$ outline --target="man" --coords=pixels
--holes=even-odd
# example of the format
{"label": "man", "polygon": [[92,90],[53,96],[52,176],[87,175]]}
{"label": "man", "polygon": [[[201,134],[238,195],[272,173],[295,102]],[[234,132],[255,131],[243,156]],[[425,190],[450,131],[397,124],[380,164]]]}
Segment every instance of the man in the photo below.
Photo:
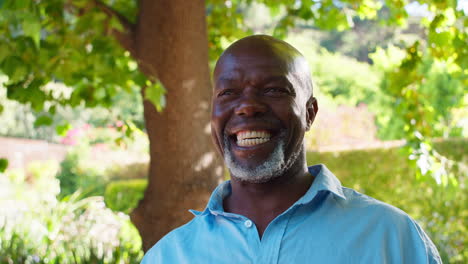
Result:
{"label": "man", "polygon": [[169,233],[148,251],[142,263],[441,263],[437,250],[418,224],[402,211],[350,189],[342,187],[338,179],[322,164],[307,168],[303,137],[313,122],[318,110],[317,102],[313,95],[309,68],[303,56],[294,48],[285,42],[263,35],[255,35],[240,40],[231,45],[218,60],[214,73],[215,86],[212,104],[212,135],[216,146],[223,157],[231,175],[231,181],[224,182],[214,191],[204,212],[193,211],[195,218],[185,225]]}

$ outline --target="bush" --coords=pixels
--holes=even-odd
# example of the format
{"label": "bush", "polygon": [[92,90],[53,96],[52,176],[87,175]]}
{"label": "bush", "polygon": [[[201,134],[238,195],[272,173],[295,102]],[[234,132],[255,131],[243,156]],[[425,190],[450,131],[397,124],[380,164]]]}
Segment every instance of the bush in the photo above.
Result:
{"label": "bush", "polygon": [[147,180],[143,179],[135,179],[131,180],[121,180],[112,182],[107,185],[105,193],[105,202],[107,207],[115,211],[119,211],[129,214],[138,204],[138,203],[143,197],[147,184]]}
{"label": "bush", "polygon": [[468,139],[454,139],[446,141],[436,142],[435,147],[440,153],[458,162],[453,172],[458,180],[458,186],[451,185],[443,186],[435,184],[435,181],[428,180],[422,181],[416,178],[416,169],[410,167],[404,155],[400,155],[398,148],[364,150],[340,152],[318,153],[310,152],[307,156],[309,164],[323,163],[342,181],[343,186],[347,186],[385,202],[400,208],[416,219],[420,223],[436,245],[445,263],[468,263],[468,252],[465,248],[468,244],[466,223],[468,223],[468,210],[466,206],[468,199],[467,191],[468,181],[466,167],[468,143]]}
{"label": "bush", "polygon": [[[112,151],[100,146],[91,146],[85,142],[70,149],[65,158],[60,164],[60,170],[56,177],[60,182],[61,191],[60,198],[69,195],[79,190],[84,197],[95,196],[104,196],[106,185],[113,180],[117,180],[141,178],[146,178],[148,173],[148,162],[140,162],[138,153],[131,151]],[[128,163],[134,161],[134,163]]]}
{"label": "bush", "polygon": [[[16,263],[20,264],[39,263],[83,264],[88,263],[117,263],[122,264],[139,262],[143,254],[141,250],[141,241],[137,231],[130,222],[128,215],[121,213],[116,214],[104,206],[103,197],[91,197],[78,201],[79,193],[69,196],[59,200],[55,199],[55,193],[37,189],[35,185],[24,182],[20,183],[14,183],[7,179],[11,177],[4,177],[0,174],[0,235],[0,263]],[[53,189],[58,190],[58,182],[54,181],[56,185]]]}
{"label": "bush", "polygon": [[83,145],[74,147],[71,151],[69,151],[60,165],[60,171],[57,175],[57,178],[60,182],[60,197],[64,197],[80,190],[83,196],[103,196],[104,194],[106,184],[108,179],[105,177],[103,168],[97,168],[89,166],[85,163],[89,154],[89,146]]}

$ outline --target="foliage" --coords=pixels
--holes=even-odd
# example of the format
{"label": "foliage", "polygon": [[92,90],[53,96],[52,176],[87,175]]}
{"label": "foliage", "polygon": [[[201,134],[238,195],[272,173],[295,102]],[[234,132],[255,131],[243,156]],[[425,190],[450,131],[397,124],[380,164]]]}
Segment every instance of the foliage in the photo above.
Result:
{"label": "foliage", "polygon": [[103,197],[91,197],[78,201],[79,192],[57,201],[56,196],[59,192],[59,183],[54,177],[58,167],[52,163],[38,164],[28,167],[28,176],[10,170],[7,174],[0,174],[0,263],[136,263],[142,258],[141,242],[137,231],[131,224],[128,216],[122,213],[115,214],[104,206]]}
{"label": "foliage", "polygon": [[[463,81],[460,75],[452,74],[446,64],[440,62],[435,60],[428,55],[422,59],[418,72],[419,76],[424,76],[424,80],[417,88],[419,93],[415,95],[413,89],[408,90],[406,96],[415,97],[416,103],[409,100],[395,98],[390,87],[391,80],[382,77],[381,90],[383,93],[383,98],[380,102],[382,109],[395,109],[392,115],[385,113],[380,114],[377,121],[380,127],[379,133],[381,138],[386,139],[393,139],[408,138],[410,134],[415,132],[414,128],[410,128],[420,123],[417,129],[424,129],[420,132],[429,137],[454,136],[460,136],[462,129],[458,124],[451,124],[452,114],[450,109],[456,109],[462,107],[466,104],[463,100],[464,96]],[[386,50],[379,48],[371,56],[375,66],[381,73],[390,73],[404,56],[404,51],[394,46],[390,46]],[[418,113],[407,112],[410,106],[418,110]],[[411,118],[409,124],[406,122]]]}
{"label": "foliage", "polygon": [[467,139],[453,139],[433,143],[438,151],[456,162],[451,169],[458,181],[459,185],[450,184],[444,185],[438,185],[434,179],[423,181],[415,177],[417,170],[409,165],[408,159],[399,154],[400,150],[395,148],[322,153],[308,153],[307,157],[309,164],[323,163],[347,186],[402,209],[418,221],[429,235],[436,245],[445,263],[466,263],[468,259],[468,252],[466,248],[468,241],[466,235],[467,230],[465,224],[468,220],[468,211],[466,207],[468,200],[467,190],[468,182],[468,176],[467,155],[468,143]]}
{"label": "foliage", "polygon": [[103,169],[90,166],[86,162],[90,152],[88,145],[80,145],[68,152],[65,158],[60,165],[60,171],[57,175],[57,178],[60,182],[60,190],[61,188],[60,196],[63,197],[73,194],[80,189],[84,196],[104,195],[105,187],[108,180],[103,172]]}
{"label": "foliage", "polygon": [[[352,17],[352,26],[349,30],[343,31],[334,30],[325,32],[321,32],[320,42],[321,46],[326,48],[330,52],[337,52],[357,59],[364,62],[371,62],[369,54],[375,52],[378,47],[386,48],[391,45],[399,46],[403,47],[411,44],[417,39],[423,39],[424,29],[420,24],[420,18],[415,14],[408,19],[408,26],[400,28],[390,25],[384,25],[377,20],[362,19],[357,16]],[[378,11],[378,17],[388,17],[389,13],[389,9],[384,7]],[[417,2],[413,2],[411,5],[417,5]],[[423,8],[418,6],[418,9]]]}
{"label": "foliage", "polygon": [[105,202],[108,208],[117,211],[123,212],[129,214],[137,206],[139,201],[143,198],[144,190],[146,189],[147,183],[147,179],[133,179],[131,180],[124,180],[114,181],[108,184],[105,191]]}
{"label": "foliage", "polygon": [[[314,82],[317,86],[319,93],[318,98],[328,97],[336,105],[342,104],[354,106],[364,103],[372,106],[377,102],[376,98],[381,96],[382,92],[377,88],[380,81],[380,75],[369,64],[360,62],[352,58],[344,56],[338,53],[332,54],[322,48],[316,56],[310,56],[312,71],[312,76],[314,76]],[[328,63],[323,63],[325,61]]]}
{"label": "foliage", "polygon": [[[418,49],[417,43],[407,50],[411,55],[407,55],[397,48],[391,47],[386,51],[379,49],[371,56],[375,63],[384,73],[381,84],[381,88],[387,95],[387,100],[381,103],[394,109],[391,116],[380,115],[377,120],[382,129],[380,131],[382,138],[405,138],[407,142],[405,153],[411,157],[412,164],[419,167],[418,177],[432,176],[440,183],[445,185],[446,181],[440,181],[441,177],[448,177],[452,180],[457,180],[448,173],[446,159],[434,150],[428,138],[439,136],[460,135],[462,131],[461,127],[451,123],[451,116],[453,109],[464,107],[464,81],[466,76],[461,72],[454,72],[454,65],[433,58],[428,54],[423,55]],[[400,63],[395,57],[403,58],[399,69],[395,69],[394,64]],[[419,80],[411,83],[412,79]]]}
{"label": "foliage", "polygon": [[[341,31],[354,27],[356,17],[362,20],[377,20],[382,24],[404,27],[408,24],[408,2],[404,1],[375,1],[371,0],[358,2],[350,0],[313,2],[309,1],[285,1],[274,2],[264,1],[271,9],[278,9],[278,6],[284,6],[286,11],[283,15],[283,21],[278,24],[278,35],[284,35],[287,29],[301,23],[309,23],[320,29]],[[467,19],[463,9],[457,8],[457,1],[446,1],[428,0],[418,5],[418,9],[426,9],[428,14],[419,18],[426,30],[427,36],[427,46],[419,46],[415,43],[411,45],[407,51],[408,59],[415,67],[419,62],[416,52],[421,52],[422,48],[427,49],[433,57],[444,61],[453,66],[455,71],[459,72],[467,68],[468,51],[466,47],[467,31],[465,26]],[[404,81],[399,79],[394,83],[398,86],[404,86],[419,80],[415,78]],[[399,71],[409,73],[413,69],[402,64]],[[377,15],[383,8],[385,15]]]}
{"label": "foliage", "polygon": [[[123,129],[118,131],[117,137],[126,137],[126,131],[130,128],[134,128],[132,132],[143,129],[143,107],[140,94],[135,87],[131,93],[120,93],[112,97],[112,106],[107,108],[100,107],[86,108],[83,104],[74,108],[60,105],[54,108],[54,114],[52,115],[47,111],[35,111],[27,104],[21,104],[16,101],[7,99],[7,93],[6,88],[1,84],[5,81],[2,75],[0,78],[0,100],[3,105],[3,112],[0,112],[0,135],[36,139],[43,139],[49,141],[57,142],[71,129],[78,129],[87,123],[93,127],[102,127],[115,126],[116,121],[122,123],[120,120],[124,120]],[[70,94],[73,89],[62,85],[49,83],[47,87],[55,93],[61,93]],[[40,125],[45,123],[51,124],[50,126]],[[46,108],[49,107],[49,103],[45,103]]]}
{"label": "foliage", "polygon": [[[384,107],[381,102],[386,95],[379,87],[382,76],[382,69],[365,62],[361,62],[354,58],[338,53],[332,53],[325,49],[316,45],[322,37],[313,30],[305,29],[291,34],[286,40],[300,50],[308,60],[311,70],[311,74],[314,84],[314,96],[318,98],[319,102],[319,106],[336,107],[340,105],[356,106],[363,103],[369,106],[373,112],[377,112]],[[392,111],[393,107],[385,105],[386,114]],[[316,38],[316,43],[310,40]],[[387,62],[388,56],[382,62]]]}
{"label": "foliage", "polygon": [[143,135],[139,136],[135,133],[134,142],[127,138],[123,139],[121,143],[127,145],[116,147],[113,142],[120,139],[116,130],[112,128],[93,128],[89,126],[85,126],[82,130],[73,129],[69,131],[67,137],[65,138],[67,143],[75,145],[69,148],[64,160],[60,164],[60,169],[56,176],[60,183],[61,190],[60,197],[63,197],[79,191],[81,192],[83,197],[94,196],[96,195],[103,196],[108,183],[115,180],[124,179],[146,178],[148,171],[148,163],[144,161],[145,155],[147,151],[147,138]]}
{"label": "foliage", "polygon": [[[83,105],[87,107],[103,106],[110,109],[124,91],[138,96],[137,90],[143,86],[152,84],[137,69],[136,63],[131,58],[129,52],[125,52],[110,35],[110,31],[121,27],[118,21],[102,12],[99,8],[89,1],[64,1],[60,0],[35,2],[30,0],[12,1],[1,1],[0,30],[2,34],[0,41],[0,70],[9,77],[5,85],[8,99],[31,105],[32,110],[41,114],[38,118],[37,126],[52,124],[52,117],[60,107],[67,106],[77,107]],[[128,15],[135,15],[135,4],[131,9],[132,2],[114,1],[115,5]],[[59,82],[73,88],[70,93],[55,91],[45,84]],[[139,107],[130,109],[131,104],[119,104],[129,111],[132,119],[134,110],[140,110],[136,113],[141,127],[142,108],[140,99]],[[119,116],[124,111],[119,111],[115,114]],[[64,124],[53,124],[58,127]]]}

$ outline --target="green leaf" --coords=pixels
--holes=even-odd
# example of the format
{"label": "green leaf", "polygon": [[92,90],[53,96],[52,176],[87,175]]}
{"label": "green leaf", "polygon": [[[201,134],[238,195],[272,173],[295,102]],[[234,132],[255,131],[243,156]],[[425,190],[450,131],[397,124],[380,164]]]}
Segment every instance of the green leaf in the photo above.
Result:
{"label": "green leaf", "polygon": [[56,105],[51,106],[48,110],[48,112],[52,115],[54,115],[56,112]]}
{"label": "green leaf", "polygon": [[114,16],[112,16],[110,20],[110,27],[120,32],[124,32],[124,28],[118,19]]}
{"label": "green leaf", "polygon": [[42,126],[50,126],[53,122],[52,118],[50,116],[44,115],[42,115],[38,117],[34,123],[34,127],[36,128]]}
{"label": "green leaf", "polygon": [[7,169],[8,165],[8,160],[4,158],[0,158],[0,172],[4,172]]}
{"label": "green leaf", "polygon": [[0,105],[0,114],[3,112],[4,108],[4,106],[2,105]]}
{"label": "green leaf", "polygon": [[146,86],[145,95],[145,99],[150,101],[156,108],[158,112],[162,111],[166,104],[165,96],[164,95],[166,91],[161,82],[157,81],[147,87]]}
{"label": "green leaf", "polygon": [[10,83],[11,82],[16,82],[21,80],[25,78],[29,71],[27,67],[23,61],[17,56],[8,56],[4,61],[1,66],[3,71],[6,75],[8,75]]}
{"label": "green leaf", "polygon": [[0,43],[0,63],[10,54],[10,50],[7,44],[3,43]]}
{"label": "green leaf", "polygon": [[272,2],[268,7],[270,11],[270,13],[272,16],[276,16],[280,14],[281,10],[281,5],[280,5],[276,3]]}
{"label": "green leaf", "polygon": [[56,130],[57,134],[61,136],[65,136],[70,129],[71,129],[71,125],[67,122],[67,123],[59,125],[56,126]]}
{"label": "green leaf", "polygon": [[24,20],[22,24],[23,31],[25,35],[31,37],[35,43],[36,47],[39,47],[40,41],[41,26],[40,22],[38,18],[34,16],[27,16],[27,19]]}

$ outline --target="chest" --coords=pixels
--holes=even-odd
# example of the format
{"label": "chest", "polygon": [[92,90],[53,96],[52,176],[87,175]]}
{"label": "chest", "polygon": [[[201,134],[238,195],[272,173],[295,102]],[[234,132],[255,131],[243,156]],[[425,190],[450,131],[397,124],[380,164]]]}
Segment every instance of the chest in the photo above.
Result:
{"label": "chest", "polygon": [[[265,229],[260,240],[257,227],[249,218],[235,219],[228,219],[221,217],[216,218],[212,230],[206,233],[194,234],[193,241],[189,250],[197,253],[191,254],[190,259],[179,259],[177,263],[250,263],[255,264],[298,263],[382,263],[382,259],[389,260],[393,259],[387,244],[383,242],[387,240],[382,232],[364,228],[350,228],[352,223],[334,224],[327,219],[316,218],[312,215],[302,217],[289,217],[272,221]],[[397,261],[390,261],[387,263],[400,263]]]}

